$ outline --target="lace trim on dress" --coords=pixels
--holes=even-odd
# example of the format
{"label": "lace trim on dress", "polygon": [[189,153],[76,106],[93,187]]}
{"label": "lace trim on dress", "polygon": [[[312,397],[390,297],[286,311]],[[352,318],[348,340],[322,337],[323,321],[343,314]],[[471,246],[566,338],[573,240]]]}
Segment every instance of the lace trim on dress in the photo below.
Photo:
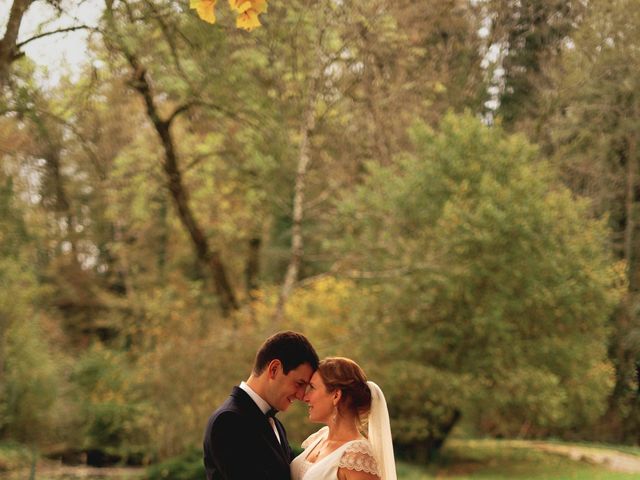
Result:
{"label": "lace trim on dress", "polygon": [[365,440],[360,440],[351,443],[346,449],[339,460],[338,468],[345,468],[351,470],[365,472],[380,477],[378,465],[372,451],[370,444]]}
{"label": "lace trim on dress", "polygon": [[307,439],[302,442],[301,446],[304,450],[305,449],[311,445],[317,440],[323,436],[328,429],[327,425],[316,432],[310,435]]}

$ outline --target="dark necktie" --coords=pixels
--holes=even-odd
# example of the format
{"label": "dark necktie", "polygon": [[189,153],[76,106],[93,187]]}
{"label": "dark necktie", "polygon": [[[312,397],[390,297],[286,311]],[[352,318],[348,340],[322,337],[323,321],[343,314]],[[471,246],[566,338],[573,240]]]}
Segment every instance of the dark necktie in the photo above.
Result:
{"label": "dark necktie", "polygon": [[279,411],[273,408],[270,408],[265,414],[267,417],[271,426],[274,431],[274,433],[279,444],[282,445],[281,442],[279,431],[275,422],[275,417],[278,412]]}
{"label": "dark necktie", "polygon": [[268,418],[275,418],[278,412],[278,410],[274,408],[270,408],[265,414]]}

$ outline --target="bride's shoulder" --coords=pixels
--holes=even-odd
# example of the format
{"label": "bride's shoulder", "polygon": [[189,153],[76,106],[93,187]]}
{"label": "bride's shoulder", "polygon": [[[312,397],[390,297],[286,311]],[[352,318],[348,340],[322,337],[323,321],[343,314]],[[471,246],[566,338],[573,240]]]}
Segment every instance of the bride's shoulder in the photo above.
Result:
{"label": "bride's shoulder", "polygon": [[338,467],[350,470],[367,473],[380,478],[380,472],[379,467],[373,453],[372,447],[370,443],[367,439],[363,438],[350,442],[340,458]]}
{"label": "bride's shoulder", "polygon": [[344,453],[352,452],[361,453],[368,455],[373,456],[373,452],[371,444],[368,439],[364,438],[360,438],[349,443]]}
{"label": "bride's shoulder", "polygon": [[324,437],[328,431],[329,427],[328,426],[324,426],[324,427],[307,437],[307,439],[303,441],[301,445],[303,449],[305,449],[312,444],[317,440]]}

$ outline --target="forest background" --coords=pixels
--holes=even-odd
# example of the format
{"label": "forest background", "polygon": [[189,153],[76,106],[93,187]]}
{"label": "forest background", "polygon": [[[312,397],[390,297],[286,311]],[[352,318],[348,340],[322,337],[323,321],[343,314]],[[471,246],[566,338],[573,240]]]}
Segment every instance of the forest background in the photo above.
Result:
{"label": "forest background", "polygon": [[[283,328],[305,332],[321,355],[353,357],[386,392],[398,456],[428,462],[450,435],[585,440],[640,444],[640,152],[640,4],[637,0],[543,1],[272,0],[260,18],[264,26],[248,32],[236,28],[229,8],[219,4],[215,26],[201,21],[185,1],[105,0],[97,27],[76,23],[53,28],[52,19],[71,15],[81,2],[58,0],[7,1],[0,56],[0,442],[17,442],[53,456],[84,455],[97,464],[118,461],[142,464],[161,461],[198,447],[208,415],[250,371],[255,349],[267,335]],[[73,28],[90,32],[87,61],[81,72],[47,85],[47,70],[24,54],[26,44],[46,41]],[[31,6],[47,3],[52,11],[31,38],[20,37],[20,23]],[[294,444],[313,430],[301,405],[283,416]]]}

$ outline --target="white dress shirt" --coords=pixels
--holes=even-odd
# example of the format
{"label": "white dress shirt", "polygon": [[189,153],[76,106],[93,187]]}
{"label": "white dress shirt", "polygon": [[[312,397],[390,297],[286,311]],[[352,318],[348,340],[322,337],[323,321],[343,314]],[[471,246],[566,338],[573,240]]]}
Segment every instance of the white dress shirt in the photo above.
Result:
{"label": "white dress shirt", "polygon": [[[246,392],[258,407],[265,415],[272,407],[245,382],[243,381],[239,386],[239,388]],[[279,443],[282,443],[274,420],[272,417],[268,417],[269,422]]]}

